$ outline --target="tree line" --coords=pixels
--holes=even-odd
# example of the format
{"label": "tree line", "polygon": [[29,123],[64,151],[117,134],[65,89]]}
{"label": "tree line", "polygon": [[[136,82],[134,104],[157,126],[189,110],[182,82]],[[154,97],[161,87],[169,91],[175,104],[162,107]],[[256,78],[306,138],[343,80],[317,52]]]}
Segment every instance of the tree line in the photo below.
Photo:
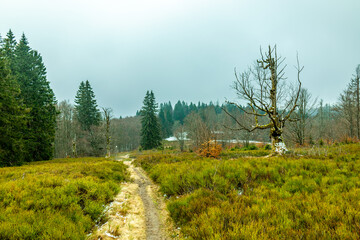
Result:
{"label": "tree line", "polygon": [[285,83],[285,66],[281,66],[284,59],[277,54],[276,47],[269,46],[269,50],[261,53],[261,58],[255,62],[254,66],[248,70],[241,73],[234,72],[236,80],[232,86],[239,97],[246,102],[243,106],[235,102],[227,102],[221,105],[217,104],[202,105],[188,104],[178,101],[173,110],[170,102],[160,105],[159,117],[163,138],[173,135],[177,137],[182,149],[185,131],[192,141],[193,147],[197,147],[206,141],[220,139],[223,145],[235,139],[243,140],[247,144],[250,139],[259,141],[272,143],[273,147],[283,144],[285,150],[284,142],[290,145],[302,146],[338,142],[358,141],[360,132],[360,64],[356,68],[355,73],[346,88],[341,94],[336,104],[324,104],[324,101],[313,97],[309,90],[301,85],[300,75],[304,67],[300,67],[298,58],[297,72],[297,86]]}
{"label": "tree line", "polygon": [[[252,122],[251,117],[246,114],[246,111],[251,111],[251,107],[244,105],[239,108],[229,103],[218,104],[211,103],[197,103],[199,104],[188,103],[178,100],[173,109],[171,102],[162,103],[158,106],[155,101],[155,97],[153,92],[149,90],[144,99],[144,105],[143,109],[137,112],[135,116],[123,118],[111,118],[110,136],[111,140],[110,144],[111,152],[122,151],[127,151],[136,149],[140,146],[144,149],[161,147],[162,143],[157,140],[144,140],[144,129],[152,129],[148,132],[154,131],[159,133],[162,140],[170,136],[175,136],[178,141],[178,147],[183,150],[188,150],[197,148],[206,141],[217,139],[224,146],[234,144],[233,140],[238,140],[247,146],[251,140],[270,143],[270,131],[263,131],[259,129],[249,132],[244,130],[234,131],[232,129],[237,127],[236,121],[228,117],[223,109],[225,109],[245,125],[251,126]],[[298,106],[291,114],[292,118],[297,120],[288,123],[283,133],[284,142],[291,146],[306,146],[314,144],[323,144],[327,142],[342,141],[349,137],[347,129],[349,128],[346,121],[346,115],[343,114],[344,109],[340,103],[331,105],[325,104],[323,100],[318,101],[306,88],[301,87],[297,104]],[[156,120],[152,121],[153,127],[144,125],[146,117],[146,109],[151,109],[151,116],[156,116]],[[264,117],[258,117],[259,124],[265,124],[266,120]],[[152,107],[147,106],[150,94],[152,99]],[[190,145],[185,146],[186,139],[192,140]],[[150,136],[157,136],[157,134],[151,133]],[[104,138],[100,134],[99,139]],[[150,146],[145,142],[151,142]],[[103,144],[104,140],[98,141]],[[105,132],[102,129],[99,133]],[[103,150],[100,154],[104,154]]]}
{"label": "tree line", "polygon": [[[75,105],[63,100],[58,104],[46,76],[46,69],[40,54],[30,46],[24,33],[18,42],[10,29],[5,38],[0,38],[0,135],[0,166],[20,165],[24,162],[47,160],[54,157],[107,156],[114,152],[134,150],[140,146],[144,149],[161,147],[163,139],[173,136],[177,139],[181,150],[198,147],[205,142],[216,139],[223,145],[232,144],[234,140],[242,140],[246,145],[251,140],[266,142],[274,141],[278,143],[284,142],[288,144],[301,146],[338,141],[354,141],[360,138],[360,64],[355,70],[355,74],[339,97],[338,103],[331,105],[315,98],[301,83],[299,78],[302,68],[298,67],[298,85],[288,97],[282,100],[275,93],[281,93],[279,82],[283,79],[284,68],[280,67],[282,59],[276,55],[276,47],[271,48],[247,71],[240,73],[235,72],[234,90],[248,102],[242,105],[235,102],[215,103],[189,103],[179,100],[173,107],[171,101],[157,105],[153,91],[148,91],[145,96],[143,108],[132,117],[114,118],[110,108],[99,109],[94,92],[88,80],[81,82],[75,97]],[[191,139],[191,145],[184,146],[187,139]]]}
{"label": "tree line", "polygon": [[19,165],[24,162],[39,161],[51,159],[53,156],[54,141],[56,125],[56,99],[47,79],[46,74],[46,69],[41,56],[37,51],[31,48],[24,33],[18,42],[10,29],[5,37],[0,39],[0,113],[0,166],[10,166]]}
{"label": "tree line", "polygon": [[348,136],[352,138],[357,137],[355,138],[360,139],[360,65],[358,65],[355,70],[355,72],[349,82],[345,90],[340,94],[339,103],[334,110],[339,113],[343,116],[343,124],[345,127],[345,131]]}
{"label": "tree line", "polygon": [[[250,139],[265,142],[272,142],[276,144],[285,142],[290,145],[302,146],[330,142],[359,139],[360,131],[360,96],[359,83],[360,67],[358,66],[354,75],[344,92],[340,95],[338,103],[331,105],[315,98],[306,88],[301,85],[300,77],[303,67],[297,66],[298,74],[298,86],[294,88],[289,87],[284,91],[285,67],[281,66],[283,59],[276,53],[276,47],[269,46],[269,50],[261,53],[261,58],[247,71],[240,73],[235,72],[236,79],[232,86],[238,95],[247,101],[243,106],[234,102],[216,103],[189,103],[179,100],[173,107],[171,102],[161,103],[159,107],[155,101],[155,97],[153,91],[148,91],[144,99],[144,107],[136,113],[134,117],[108,119],[106,141],[103,140],[104,125],[100,114],[96,123],[79,128],[84,132],[75,134],[67,140],[69,152],[77,145],[80,154],[102,154],[106,147],[107,152],[134,150],[140,146],[145,149],[159,147],[162,140],[174,135],[178,140],[179,146],[183,151],[186,136],[191,139],[193,148],[200,146],[204,142],[214,139],[220,140],[223,145],[229,144],[236,140],[241,140],[247,145]],[[92,116],[87,113],[83,117],[77,116],[74,120],[74,126],[83,125],[82,121],[88,121],[85,116]],[[79,111],[79,107],[72,107],[75,113]],[[291,93],[287,95],[283,93],[290,90]],[[107,147],[103,146],[103,142],[107,142]],[[151,140],[145,139],[152,135]],[[159,141],[158,131],[160,135]]]}
{"label": "tree line", "polygon": [[[179,147],[184,150],[185,135],[193,141],[191,147],[195,148],[212,139],[219,139],[223,145],[230,144],[235,140],[242,140],[246,145],[251,140],[266,142],[271,142],[270,130],[255,129],[251,131],[244,130],[253,126],[253,118],[246,113],[253,111],[251,105],[239,105],[228,101],[222,104],[209,102],[209,104],[199,102],[198,104],[184,102],[180,100],[173,106],[171,102],[161,103],[159,107],[155,101],[154,93],[150,90],[144,98],[144,107],[132,117],[111,119],[111,145],[111,151],[126,151],[137,149],[140,145],[145,149],[156,147],[161,145],[156,133],[148,133],[156,138],[150,145],[146,144],[144,129],[151,131],[160,132],[161,139],[165,139],[171,136],[175,136],[179,143]],[[357,67],[355,75],[339,98],[338,103],[332,105],[323,103],[325,101],[313,97],[309,90],[301,86],[294,92],[297,97],[296,104],[292,102],[292,112],[281,107],[277,110],[290,117],[294,121],[289,121],[286,128],[281,129],[281,136],[287,144],[301,146],[316,144],[322,144],[326,142],[343,141],[349,138],[358,138],[360,122],[359,115],[359,71],[360,67]],[[266,112],[259,110],[257,114],[257,122],[259,126],[266,125]],[[149,120],[146,125],[145,119],[154,118],[155,115],[157,121],[153,120],[153,126],[149,126]],[[232,130],[239,127],[239,121],[243,128],[239,131]],[[262,74],[256,67],[252,73]],[[245,73],[237,77],[247,77]],[[295,99],[291,99],[292,94],[289,99],[290,103]],[[230,113],[234,118],[228,118]],[[152,103],[149,105],[150,98]]]}
{"label": "tree line", "polygon": [[89,81],[81,81],[75,97],[75,105],[70,104],[69,101],[62,101],[56,106],[59,113],[57,117],[57,129],[55,139],[55,157],[67,157],[90,156],[110,156],[110,122],[112,117],[110,108],[102,108],[102,112],[98,107],[96,97]]}
{"label": "tree line", "polygon": [[[25,162],[49,160],[55,157],[100,156],[110,153],[111,136],[111,109],[104,107],[102,113],[98,108],[93,90],[88,80],[81,82],[75,98],[75,106],[66,101],[57,102],[46,75],[46,68],[39,52],[31,48],[24,33],[18,42],[10,29],[4,38],[0,37],[0,137],[0,166],[11,166],[20,165]],[[115,140],[117,135],[113,133]]]}

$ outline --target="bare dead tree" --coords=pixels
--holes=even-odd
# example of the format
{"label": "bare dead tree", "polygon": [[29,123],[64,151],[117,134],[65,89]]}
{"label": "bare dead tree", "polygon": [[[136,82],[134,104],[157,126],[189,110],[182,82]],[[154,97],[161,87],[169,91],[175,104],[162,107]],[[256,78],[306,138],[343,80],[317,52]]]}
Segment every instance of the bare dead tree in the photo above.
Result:
{"label": "bare dead tree", "polygon": [[293,117],[299,121],[292,122],[289,127],[289,131],[292,136],[293,141],[303,147],[307,138],[312,138],[311,133],[311,128],[310,124],[315,116],[317,98],[313,99],[311,93],[305,88],[301,88],[299,97],[298,102],[299,107],[293,112]]}
{"label": "bare dead tree", "polygon": [[356,72],[345,90],[341,93],[339,99],[339,103],[333,109],[338,113],[347,129],[347,133],[344,137],[349,137],[354,138],[352,137],[360,138],[360,65],[357,65]]}
{"label": "bare dead tree", "polygon": [[72,124],[74,116],[74,110],[72,105],[67,101],[62,101],[56,106],[59,113],[57,116],[57,125],[54,142],[55,147],[54,151],[55,157],[59,158],[70,157],[71,153],[72,138],[74,137],[74,128]]}
{"label": "bare dead tree", "polygon": [[[223,109],[239,126],[233,130],[244,130],[251,132],[257,129],[270,129],[270,136],[272,144],[273,153],[283,154],[287,150],[282,136],[284,127],[286,121],[293,121],[296,119],[291,119],[291,115],[296,109],[301,87],[300,74],[304,67],[300,67],[298,57],[297,60],[297,87],[290,87],[286,82],[285,71],[286,65],[282,65],[285,59],[277,55],[276,45],[273,47],[269,46],[268,51],[264,53],[260,48],[261,59],[256,62],[255,67],[248,70],[240,74],[235,70],[236,81],[234,81],[233,89],[235,90],[239,98],[246,101],[249,108],[246,109],[237,103],[228,101],[228,103],[232,104],[249,115],[253,116],[254,121],[250,128],[245,125],[223,107]],[[259,118],[268,118],[268,124],[259,124]]]}
{"label": "bare dead tree", "polygon": [[204,143],[209,141],[212,139],[212,135],[211,130],[203,120],[198,113],[192,112],[184,119],[184,124],[187,134],[188,138],[192,140],[193,142],[193,147],[197,149]]}
{"label": "bare dead tree", "polygon": [[75,133],[74,138],[72,141],[72,153],[74,158],[77,158],[77,148],[76,145],[77,147],[76,142],[77,138],[76,140],[76,135]]}
{"label": "bare dead tree", "polygon": [[184,150],[185,142],[186,138],[186,134],[185,127],[180,121],[176,121],[174,124],[173,128],[174,130],[174,135],[176,138],[179,144],[180,150],[182,153]]}
{"label": "bare dead tree", "polygon": [[351,81],[352,89],[353,87],[354,96],[356,104],[356,120],[357,134],[357,138],[360,139],[360,65],[358,65],[356,69],[356,72],[353,79]]}
{"label": "bare dead tree", "polygon": [[140,137],[141,123],[141,116],[135,116],[135,117],[115,118],[111,120],[111,126],[110,130],[111,134],[111,143],[112,149],[116,149],[116,145],[120,151],[130,151],[138,148],[140,144],[141,136]]}
{"label": "bare dead tree", "polygon": [[110,135],[110,125],[112,109],[108,108],[102,108],[104,116],[105,124],[105,129],[106,147],[106,158],[109,158],[111,154],[110,151],[111,136]]}
{"label": "bare dead tree", "polygon": [[355,117],[356,119],[355,112],[355,107],[356,105],[352,88],[352,84],[349,84],[347,88],[340,94],[339,103],[335,108],[335,112],[336,110],[342,117],[345,121],[345,123],[347,126],[347,136],[350,137],[354,137],[355,135]]}

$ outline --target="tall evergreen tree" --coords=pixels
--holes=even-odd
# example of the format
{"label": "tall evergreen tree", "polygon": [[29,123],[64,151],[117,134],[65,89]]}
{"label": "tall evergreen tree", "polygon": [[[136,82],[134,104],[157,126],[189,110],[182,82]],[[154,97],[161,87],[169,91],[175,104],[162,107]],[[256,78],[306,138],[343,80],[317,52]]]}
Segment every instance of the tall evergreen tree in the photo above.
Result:
{"label": "tall evergreen tree", "polygon": [[3,54],[3,50],[4,40],[1,35],[0,33],[0,54]]}
{"label": "tall evergreen tree", "polygon": [[161,130],[162,138],[166,138],[171,136],[173,132],[173,127],[174,123],[172,115],[173,115],[172,107],[170,101],[169,103],[165,103],[160,105],[159,119],[160,119]]}
{"label": "tall evergreen tree", "polygon": [[180,121],[181,125],[182,124],[184,123],[184,119],[186,115],[185,114],[185,110],[183,105],[180,101],[180,100],[175,104],[174,109],[173,116],[174,114],[174,121]]}
{"label": "tall evergreen tree", "polygon": [[143,102],[143,106],[141,112],[142,119],[141,120],[142,125],[141,134],[141,147],[146,150],[155,148],[161,145],[160,127],[159,124],[158,119],[156,115],[157,109],[157,104],[156,104],[154,95],[152,91],[151,92],[147,91],[146,95]]}
{"label": "tall evergreen tree", "polygon": [[92,125],[93,126],[97,126],[100,124],[101,118],[101,114],[98,108],[97,107],[97,103],[95,97],[95,95],[90,84],[88,80],[84,83],[83,81],[81,82],[75,98],[75,103],[76,103],[75,107],[76,111],[76,117],[81,126],[82,130],[89,131]]}
{"label": "tall evergreen tree", "polygon": [[2,49],[4,56],[7,60],[10,66],[10,69],[14,75],[15,72],[14,70],[15,60],[15,51],[17,43],[15,37],[13,33],[10,28],[7,34],[5,39],[3,40],[2,45]]}
{"label": "tall evergreen tree", "polygon": [[169,101],[169,103],[165,105],[165,116],[167,123],[167,137],[171,137],[169,136],[173,135],[173,128],[174,124],[173,115],[173,111],[171,103]]}
{"label": "tall evergreen tree", "polygon": [[75,118],[79,125],[80,129],[77,130],[75,143],[78,147],[78,154],[82,156],[99,156],[103,154],[104,146],[103,147],[104,142],[102,138],[103,136],[101,130],[100,131],[101,114],[98,108],[96,98],[91,86],[88,80],[84,82],[81,82],[75,98]]}
{"label": "tall evergreen tree", "polygon": [[165,113],[164,108],[162,103],[160,106],[159,117],[161,129],[161,134],[162,138],[167,138],[167,122],[165,117]]}
{"label": "tall evergreen tree", "polygon": [[182,101],[182,106],[184,114],[184,119],[189,113],[189,108],[188,104],[184,101]]}
{"label": "tall evergreen tree", "polygon": [[[26,107],[30,109],[28,124],[24,134],[24,138],[26,142],[26,161],[38,161],[51,159],[53,156],[53,146],[55,134],[56,122],[56,100],[53,92],[46,77],[46,70],[40,54],[36,51],[30,48],[27,39],[24,34],[23,34],[19,42],[16,46],[14,51],[15,55],[12,61],[12,55],[7,55],[14,72],[19,83],[21,92],[20,96],[23,100]],[[13,43],[11,31],[9,31],[5,45],[5,51],[7,42],[9,46],[9,50],[8,54],[11,54]]]}
{"label": "tall evergreen tree", "polygon": [[196,105],[191,102],[189,106],[189,113],[193,112],[197,112],[197,108]]}
{"label": "tall evergreen tree", "polygon": [[24,141],[22,137],[22,134],[26,124],[26,114],[22,102],[19,97],[20,95],[20,88],[15,78],[11,73],[9,66],[3,55],[2,50],[0,53],[0,108],[0,158],[0,166],[12,166],[21,164],[24,160]]}

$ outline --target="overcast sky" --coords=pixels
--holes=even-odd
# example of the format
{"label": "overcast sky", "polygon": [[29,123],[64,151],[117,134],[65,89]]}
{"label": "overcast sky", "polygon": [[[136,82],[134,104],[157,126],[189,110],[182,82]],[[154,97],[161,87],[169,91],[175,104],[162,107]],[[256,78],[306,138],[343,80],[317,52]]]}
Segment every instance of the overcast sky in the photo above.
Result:
{"label": "overcast sky", "polygon": [[270,44],[277,44],[279,53],[287,59],[287,77],[291,80],[295,79],[294,67],[298,51],[301,64],[305,66],[302,76],[303,86],[309,89],[313,96],[320,98],[329,103],[335,103],[340,93],[346,86],[360,61],[360,0],[333,1],[329,0],[282,1],[230,0],[205,1],[199,0],[61,0],[1,0],[0,32],[3,37],[10,28],[18,38],[24,32],[28,38],[31,47],[41,53],[48,72],[48,78],[58,101],[68,99],[72,102],[81,81],[89,80],[95,93],[99,106],[113,108],[115,117],[133,115],[141,106],[146,90],[154,90],[157,102],[170,101],[174,104],[177,100],[199,102],[219,101],[221,103],[226,99],[234,99],[235,95],[230,86],[234,78],[234,66],[239,71],[244,70],[259,57],[259,46],[265,47]]}

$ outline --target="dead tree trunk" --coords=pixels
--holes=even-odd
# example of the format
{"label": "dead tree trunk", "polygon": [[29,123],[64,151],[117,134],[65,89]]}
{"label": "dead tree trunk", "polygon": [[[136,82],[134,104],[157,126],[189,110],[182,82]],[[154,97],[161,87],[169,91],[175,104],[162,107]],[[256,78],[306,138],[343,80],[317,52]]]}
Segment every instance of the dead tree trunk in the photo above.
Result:
{"label": "dead tree trunk", "polygon": [[[311,139],[311,133],[310,135],[308,129],[310,126],[314,115],[316,110],[315,106],[317,101],[317,99],[312,100],[312,96],[306,88],[302,88],[299,95],[298,104],[298,109],[294,111],[293,116],[299,121],[293,122],[288,125],[289,129],[290,136],[292,136],[293,141],[301,146],[303,146],[306,142],[306,140],[309,136]],[[319,112],[322,116],[322,107],[320,107]]]}
{"label": "dead tree trunk", "polygon": [[111,110],[112,109],[107,108],[103,108],[104,117],[105,123],[105,129],[106,147],[106,154],[105,158],[109,158],[111,156],[110,145],[111,141],[110,130]]}
{"label": "dead tree trunk", "polygon": [[77,158],[77,154],[76,143],[77,139],[76,141],[76,133],[72,142],[72,147],[73,157],[76,158]]}
{"label": "dead tree trunk", "polygon": [[355,83],[355,89],[356,105],[356,109],[357,109],[356,113],[356,117],[357,133],[357,139],[360,139],[360,65],[358,65],[356,69],[356,74],[354,79]]}

